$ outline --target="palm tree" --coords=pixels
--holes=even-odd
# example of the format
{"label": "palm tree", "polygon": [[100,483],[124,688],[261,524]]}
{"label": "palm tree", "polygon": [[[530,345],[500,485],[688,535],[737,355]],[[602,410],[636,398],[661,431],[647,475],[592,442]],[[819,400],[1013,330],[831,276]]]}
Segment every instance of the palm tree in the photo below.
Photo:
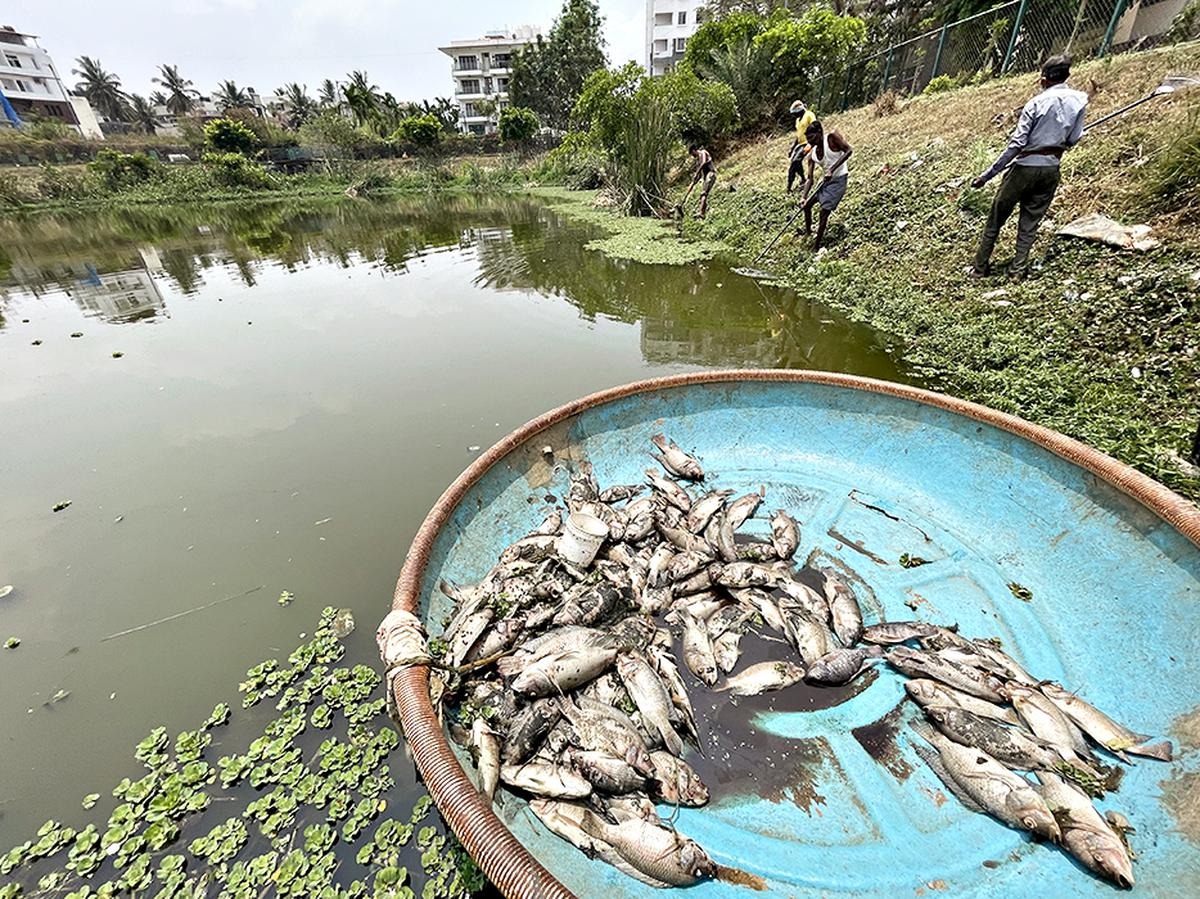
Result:
{"label": "palm tree", "polygon": [[319,95],[319,102],[322,107],[334,108],[340,105],[341,101],[341,93],[334,81],[330,79],[325,79],[320,86]]}
{"label": "palm tree", "polygon": [[181,115],[191,111],[199,94],[193,87],[193,82],[180,76],[177,66],[163,64],[159,68],[161,77],[152,78],[153,82],[162,86],[166,93],[166,106],[169,112],[176,115]]}
{"label": "palm tree", "polygon": [[120,120],[124,118],[126,99],[126,94],[122,91],[120,79],[114,74],[105,71],[98,60],[87,56],[82,56],[76,60],[79,68],[72,70],[72,74],[79,76],[81,80],[76,86],[76,90],[84,95],[97,111],[110,120]]}
{"label": "palm tree", "polygon": [[167,97],[162,91],[157,90],[150,92],[149,101],[155,106],[161,106],[165,107],[167,103]]}
{"label": "palm tree", "polygon": [[158,123],[153,102],[135,93],[129,95],[129,104],[128,109],[129,121],[147,134],[154,134]]}
{"label": "palm tree", "polygon": [[231,80],[225,80],[220,83],[213,98],[223,113],[232,108],[248,107],[251,102],[248,92],[236,86],[235,82]]}
{"label": "palm tree", "polygon": [[290,127],[297,128],[315,112],[315,105],[312,99],[306,92],[306,85],[300,85],[293,82],[275,90],[275,94],[277,101],[284,111]]}
{"label": "palm tree", "polygon": [[362,125],[369,121],[378,113],[379,99],[376,94],[353,83],[346,86],[344,90],[346,102],[357,124]]}
{"label": "palm tree", "polygon": [[771,95],[771,63],[768,53],[752,41],[744,40],[715,52],[698,67],[698,72],[705,77],[726,83],[733,91],[739,116],[744,123],[753,123],[770,111]]}

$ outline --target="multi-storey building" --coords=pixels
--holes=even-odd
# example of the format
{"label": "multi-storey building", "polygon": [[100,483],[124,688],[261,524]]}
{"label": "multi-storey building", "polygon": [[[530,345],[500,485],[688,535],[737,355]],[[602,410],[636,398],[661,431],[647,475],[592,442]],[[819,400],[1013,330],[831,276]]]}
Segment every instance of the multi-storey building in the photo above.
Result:
{"label": "multi-storey building", "polygon": [[682,60],[687,41],[703,21],[705,13],[705,0],[646,0],[646,20],[647,72],[653,76],[660,76],[670,71]]}
{"label": "multi-storey building", "polygon": [[488,32],[482,38],[454,41],[438,49],[452,59],[453,97],[459,108],[459,127],[465,133],[484,134],[495,133],[499,110],[509,102],[508,88],[513,54],[534,41],[535,31],[530,25],[510,30]]}
{"label": "multi-storey building", "polygon": [[0,125],[18,126],[32,116],[62,121],[87,137],[103,137],[93,111],[85,98],[72,95],[65,87],[49,54],[39,46],[35,35],[19,32],[10,26],[1,26],[0,31],[0,93],[3,97],[0,107]]}

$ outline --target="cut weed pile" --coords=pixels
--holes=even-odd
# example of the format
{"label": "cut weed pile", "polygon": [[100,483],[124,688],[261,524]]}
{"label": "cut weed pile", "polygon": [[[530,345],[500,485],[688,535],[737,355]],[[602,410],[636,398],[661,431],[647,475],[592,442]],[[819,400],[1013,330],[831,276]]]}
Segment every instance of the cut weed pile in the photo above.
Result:
{"label": "cut weed pile", "polygon": [[[968,186],[1002,148],[1024,102],[1037,91],[1036,76],[1029,75],[907,101],[893,114],[877,116],[872,106],[829,117],[829,123],[854,145],[849,191],[831,221],[828,252],[814,258],[808,239],[785,235],[762,264],[787,283],[901,340],[904,361],[931,387],[1011,412],[1078,438],[1140,469],[1193,499],[1200,498],[1200,472],[1185,460],[1200,418],[1200,203],[1189,153],[1177,152],[1181,141],[1197,128],[1200,89],[1156,100],[1097,128],[1063,160],[1063,183],[1034,250],[1035,269],[1027,280],[971,279],[967,274],[998,179],[981,191]],[[748,258],[756,256],[796,209],[797,198],[783,193],[789,135],[745,145],[720,162],[721,179],[706,222],[688,222],[684,233],[723,241]],[[1192,44],[1079,65],[1070,80],[1091,94],[1090,120],[1149,93],[1167,73],[1200,71],[1200,45]],[[1147,254],[1053,235],[1056,227],[1094,210],[1128,224],[1148,222],[1163,245]],[[1012,257],[1016,214],[1003,231],[994,260],[1001,267]]]}

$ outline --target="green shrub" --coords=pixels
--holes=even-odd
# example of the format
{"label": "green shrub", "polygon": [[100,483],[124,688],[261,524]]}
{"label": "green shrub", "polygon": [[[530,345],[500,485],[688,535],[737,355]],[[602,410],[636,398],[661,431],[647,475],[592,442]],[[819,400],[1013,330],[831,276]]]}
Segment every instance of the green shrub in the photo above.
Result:
{"label": "green shrub", "polygon": [[685,142],[709,142],[732,132],[738,122],[736,98],[733,89],[721,81],[701,80],[688,66],[681,66],[671,73],[648,81],[649,88],[657,92],[669,108],[675,133]]}
{"label": "green shrub", "polygon": [[303,123],[299,130],[299,138],[302,146],[321,148],[335,148],[345,151],[351,151],[366,144],[368,138],[350,119],[335,111],[327,111],[310,118]]}
{"label": "green shrub", "polygon": [[413,144],[419,147],[430,147],[437,143],[442,133],[441,121],[433,113],[426,113],[421,115],[412,115],[401,119],[389,140]]}
{"label": "green shrub", "polygon": [[218,153],[206,152],[202,158],[202,162],[217,184],[228,187],[244,187],[254,189],[268,189],[276,186],[274,179],[263,167],[237,152]]}
{"label": "green shrub", "polygon": [[540,180],[551,183],[559,183],[572,190],[591,190],[602,186],[604,179],[605,157],[603,152],[594,142],[588,132],[574,131],[568,133],[560,145],[549,152],[542,164],[538,174]]}
{"label": "green shrub", "polygon": [[45,199],[68,200],[81,200],[92,194],[92,187],[85,174],[71,171],[48,163],[44,163],[39,166],[40,171],[37,183],[38,194]]}
{"label": "green shrub", "polygon": [[112,191],[119,191],[148,181],[158,173],[160,165],[143,152],[123,153],[105,147],[98,152],[94,161],[88,164],[89,171],[96,176],[103,187]]}
{"label": "green shrub", "polygon": [[526,143],[535,136],[540,127],[540,121],[536,113],[529,109],[522,107],[511,106],[503,109],[500,114],[498,124],[498,129],[501,140],[507,143]]}
{"label": "green shrub", "polygon": [[74,130],[64,123],[56,119],[42,117],[38,116],[28,119],[21,130],[26,135],[32,138],[42,140],[60,140],[78,136]]}
{"label": "green shrub", "polygon": [[922,92],[925,95],[932,95],[953,90],[960,86],[957,78],[949,75],[940,75],[930,80]]}
{"label": "green shrub", "polygon": [[346,192],[352,195],[365,195],[392,186],[393,180],[391,176],[383,165],[377,162],[372,162],[362,165],[350,184]]}
{"label": "green shrub", "polygon": [[1164,146],[1147,170],[1150,192],[1158,199],[1173,208],[1181,208],[1200,203],[1200,107],[1195,107],[1187,118],[1167,134]]}
{"label": "green shrub", "polygon": [[233,153],[246,155],[252,152],[257,142],[256,134],[244,124],[227,118],[211,120],[203,127],[205,147],[219,153]]}

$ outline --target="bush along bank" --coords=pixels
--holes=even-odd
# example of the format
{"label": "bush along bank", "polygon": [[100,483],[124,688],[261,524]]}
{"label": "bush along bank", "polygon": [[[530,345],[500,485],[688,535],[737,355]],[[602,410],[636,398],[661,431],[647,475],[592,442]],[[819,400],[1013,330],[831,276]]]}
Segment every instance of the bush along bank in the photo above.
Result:
{"label": "bush along bank", "polygon": [[[1038,260],[1027,280],[973,279],[966,274],[995,188],[975,191],[965,186],[998,152],[1020,106],[1037,88],[1026,76],[909,101],[894,115],[879,117],[869,108],[830,119],[855,148],[849,192],[832,219],[827,252],[814,256],[808,240],[788,232],[762,264],[787,283],[896,338],[908,368],[931,387],[1028,418],[1093,445],[1194,499],[1200,499],[1200,472],[1188,459],[1200,420],[1200,216],[1196,216],[1200,167],[1186,148],[1197,144],[1197,101],[1182,95],[1148,105],[1095,132],[1065,158],[1061,190],[1033,253]],[[723,241],[748,258],[754,258],[799,206],[782,192],[788,138],[746,146],[718,163],[726,191],[718,188],[706,223],[688,221],[685,232]],[[1147,92],[1168,72],[1200,65],[1200,48],[1193,46],[1108,60],[1080,68],[1073,80],[1093,91],[1093,119]],[[1126,223],[1149,222],[1163,245],[1142,254],[1053,235],[1053,227],[1097,209]],[[1002,235],[995,260],[1002,263],[1012,255],[1015,216]]]}

